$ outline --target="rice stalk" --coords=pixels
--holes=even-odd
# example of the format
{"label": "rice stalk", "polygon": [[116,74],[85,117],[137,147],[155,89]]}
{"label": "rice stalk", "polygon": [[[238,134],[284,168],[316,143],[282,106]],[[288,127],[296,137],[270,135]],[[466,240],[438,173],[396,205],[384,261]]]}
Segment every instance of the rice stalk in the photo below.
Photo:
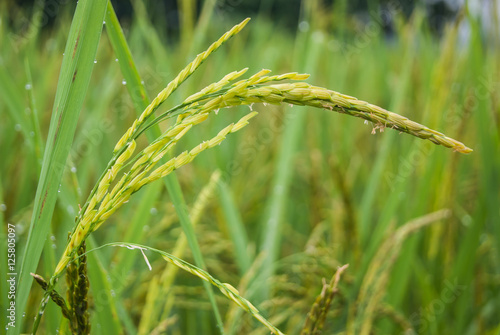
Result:
{"label": "rice stalk", "polygon": [[137,335],[145,335],[149,333],[152,327],[152,324],[155,319],[156,314],[155,311],[156,307],[155,303],[158,297],[160,292],[159,281],[159,275],[155,275],[148,283],[148,289],[143,307],[143,312],[141,316],[138,328]]}

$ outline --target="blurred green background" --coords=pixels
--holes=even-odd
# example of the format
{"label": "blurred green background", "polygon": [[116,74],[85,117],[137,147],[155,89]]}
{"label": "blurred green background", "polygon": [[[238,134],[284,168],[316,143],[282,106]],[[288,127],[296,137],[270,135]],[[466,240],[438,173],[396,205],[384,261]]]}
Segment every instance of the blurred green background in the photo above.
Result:
{"label": "blurred green background", "polygon": [[[475,150],[466,156],[389,129],[372,135],[372,126],[342,114],[302,107],[252,106],[261,113],[243,130],[177,172],[190,212],[214,171],[220,170],[223,182],[209,189],[196,231],[209,273],[223,282],[230,283],[258,307],[269,320],[287,334],[299,334],[325,277],[328,282],[340,265],[349,264],[327,317],[323,334],[500,334],[500,137],[500,37],[498,1],[478,1],[459,6],[454,3],[390,1],[253,1],[235,0],[143,2],[135,1],[114,4],[148,95],[154,97],[194,56],[248,15],[253,18],[244,30],[218,51],[167,101],[168,108],[229,72],[247,67],[252,74],[265,67],[277,73],[296,71],[312,74],[307,82],[351,95],[408,117],[459,140]],[[26,240],[61,62],[75,4],[57,0],[44,2],[0,2],[0,222],[16,224],[18,260]],[[159,256],[149,255],[153,270],[149,272],[139,252],[106,247],[98,256],[88,255],[91,292],[92,334],[219,334],[207,296],[199,279],[180,272],[166,281],[168,266]],[[135,118],[134,107],[104,26],[90,85],[83,107],[38,273],[48,278],[63,251],[76,214],[110,158],[115,144]],[[140,191],[94,235],[94,245],[118,241],[136,242],[171,252],[183,233],[164,185],[158,182]],[[227,334],[267,334],[266,330],[218,293],[217,299]],[[176,148],[179,153],[216,134],[219,129],[241,117],[248,107],[223,110],[187,136]],[[39,334],[68,333],[58,309],[50,304]],[[33,285],[25,320],[32,320],[43,292]],[[7,283],[2,279],[0,300],[3,311],[7,303]],[[6,229],[2,229],[2,258],[4,254]],[[194,262],[187,247],[182,258]]]}

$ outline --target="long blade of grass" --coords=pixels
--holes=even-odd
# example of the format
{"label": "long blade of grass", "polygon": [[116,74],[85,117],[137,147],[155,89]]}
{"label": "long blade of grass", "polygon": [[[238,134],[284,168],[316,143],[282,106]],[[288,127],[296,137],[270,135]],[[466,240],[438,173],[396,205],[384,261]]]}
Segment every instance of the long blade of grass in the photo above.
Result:
{"label": "long blade of grass", "polygon": [[[28,121],[23,113],[25,106],[23,103],[23,97],[16,88],[12,77],[7,71],[7,67],[0,66],[0,97],[7,107],[6,109],[8,116],[14,121],[16,129],[22,132],[23,136],[31,149],[34,149],[33,139],[30,135],[31,128]],[[25,86],[29,88],[31,86]]]}
{"label": "long blade of grass", "polygon": [[[290,189],[293,170],[293,156],[296,150],[301,136],[306,115],[304,111],[288,111],[288,113],[293,113],[290,117],[289,122],[285,125],[285,129],[281,141],[273,180],[271,186],[271,193],[267,205],[267,210],[263,220],[263,241],[261,247],[261,251],[265,251],[267,256],[263,264],[263,279],[266,280],[270,278],[274,272],[274,262],[278,259],[281,246],[281,230],[283,218],[288,201],[288,193]],[[300,68],[304,69],[308,73],[314,73],[316,68],[318,53],[317,45],[313,47],[308,48],[305,54],[300,53],[305,47],[310,36],[305,34],[298,34],[295,49],[294,61],[297,68],[302,61]],[[303,2],[304,19],[312,21],[312,9],[317,5],[317,1]],[[267,299],[269,294],[269,285],[263,285],[260,299]],[[302,59],[299,59],[299,55],[302,55]]]}
{"label": "long blade of grass", "polygon": [[209,23],[210,24],[214,9],[217,3],[217,0],[206,0],[203,4],[196,27],[195,27],[193,35],[189,52],[189,56],[192,54],[198,50],[206,34]]}
{"label": "long blade of grass", "polygon": [[30,271],[35,273],[49,228],[58,192],[57,192],[76,128],[78,118],[89,83],[99,40],[101,35],[106,2],[102,0],[89,0],[78,2],[68,37],[60,73],[48,138],[42,164],[42,170],[38,184],[34,207],[29,233],[19,275],[16,318],[19,323],[17,327],[8,329],[8,334],[19,334],[22,328],[22,320],[21,315],[25,309],[31,285]]}
{"label": "long blade of grass", "polygon": [[[200,248],[191,221],[187,212],[187,208],[179,182],[176,176],[172,174],[164,178],[170,196],[174,205],[183,230],[186,236],[196,264],[201,268],[206,268]],[[218,326],[222,333],[223,327],[222,319],[215,300],[215,296],[211,287],[207,282],[203,282],[211,303]]]}
{"label": "long blade of grass", "polygon": [[[472,110],[477,128],[478,139],[480,143],[479,174],[490,177],[481,179],[478,194],[479,200],[474,219],[468,227],[465,236],[462,240],[461,247],[455,259],[451,278],[459,278],[459,284],[467,287],[460,295],[460,299],[455,302],[455,314],[457,318],[453,326],[454,332],[461,332],[473,319],[472,315],[477,307],[475,290],[470,287],[480,285],[475,268],[479,266],[475,257],[479,252],[480,245],[483,244],[481,235],[485,234],[486,228],[491,226],[492,235],[495,242],[500,241],[499,230],[500,214],[498,210],[499,199],[500,195],[498,191],[500,182],[498,174],[500,163],[498,155],[500,144],[498,127],[491,127],[492,124],[497,124],[491,112],[494,98],[482,98],[478,92],[478,88],[490,90],[499,86],[484,87],[480,80],[487,77],[485,71],[489,71],[483,63],[487,53],[483,46],[481,23],[468,12],[468,22],[471,28],[471,37],[467,70],[473,72],[475,77],[472,83],[476,88],[475,95],[476,107]],[[491,257],[498,257],[499,249],[498,244],[496,248],[496,255]]]}
{"label": "long blade of grass", "polygon": [[[41,168],[42,157],[42,153],[44,150],[44,145],[41,133],[40,124],[39,126],[37,107],[34,94],[33,82],[31,73],[30,64],[27,56],[25,59],[25,67],[26,75],[28,83],[26,85],[27,90],[30,103],[29,106],[29,113],[32,125],[30,125],[33,133],[29,132],[33,142],[35,156],[38,162],[37,166]],[[40,170],[37,170],[38,174],[40,173]]]}
{"label": "long blade of grass", "polygon": [[[377,195],[378,190],[380,186],[388,159],[390,151],[395,142],[396,132],[386,133],[382,142],[381,147],[378,153],[364,193],[361,202],[359,226],[361,246],[367,245],[369,235],[371,230],[369,226],[371,221],[372,207]],[[407,39],[407,48],[404,57],[404,66],[401,72],[401,76],[400,83],[392,101],[389,109],[395,111],[400,110],[404,103],[405,94],[410,84],[412,66],[415,55],[414,50],[416,46],[413,36],[411,35]],[[420,22],[414,24],[418,26]],[[414,32],[408,32],[410,34]]]}
{"label": "long blade of grass", "polygon": [[[220,177],[220,173],[217,169],[212,175],[209,182],[200,192],[190,212],[190,219],[194,229],[202,217],[202,215],[210,201],[217,183]],[[160,294],[167,295],[168,291],[171,290],[178,272],[179,268],[175,267],[167,267],[163,272],[161,277],[162,285]],[[168,318],[173,307],[175,296],[171,294],[166,299],[160,299],[160,303],[157,308],[159,312],[162,310],[160,319],[164,319]],[[188,245],[186,235],[182,235],[177,240],[173,249],[172,254],[179,258],[183,258]]]}
{"label": "long blade of grass", "polygon": [[244,275],[248,270],[252,263],[252,259],[248,254],[248,239],[241,215],[236,205],[234,198],[228,185],[223,180],[219,180],[217,185],[220,203],[226,220],[226,225],[230,235],[235,251],[236,262],[240,271],[240,275]]}
{"label": "long blade of grass", "polygon": [[[134,210],[134,214],[129,224],[126,229],[126,232],[124,236],[124,240],[136,243],[142,243],[145,235],[144,228],[146,225],[150,224],[152,204],[154,204],[160,197],[162,189],[163,188],[161,183],[152,183],[145,191],[138,205]],[[115,277],[121,274],[127,274],[131,272],[133,265],[137,258],[126,255],[122,252],[119,252],[114,258],[113,262],[120,265],[115,268],[113,272]],[[116,287],[117,290],[121,290],[124,287]]]}

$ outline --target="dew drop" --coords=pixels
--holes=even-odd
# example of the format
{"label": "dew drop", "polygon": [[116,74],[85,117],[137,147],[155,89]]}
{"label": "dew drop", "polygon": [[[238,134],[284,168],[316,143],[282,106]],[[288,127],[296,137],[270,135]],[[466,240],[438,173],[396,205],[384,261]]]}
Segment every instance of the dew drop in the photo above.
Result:
{"label": "dew drop", "polygon": [[71,171],[72,173],[76,173],[77,171],[76,167],[72,166],[74,167],[71,167]]}
{"label": "dew drop", "polygon": [[103,21],[103,24],[106,24],[106,21]]}
{"label": "dew drop", "polygon": [[118,58],[117,59],[116,57],[115,62],[118,62]]}
{"label": "dew drop", "polygon": [[144,85],[144,80],[141,80],[141,84]]}
{"label": "dew drop", "polygon": [[31,83],[27,83],[25,86],[26,91],[27,90],[31,90],[32,88],[32,87]]}
{"label": "dew drop", "polygon": [[15,126],[15,130],[19,132],[20,130],[21,132],[21,125],[20,124],[16,124]]}
{"label": "dew drop", "polygon": [[110,290],[110,293],[113,298],[114,296],[115,298],[116,294],[114,290]]}
{"label": "dew drop", "polygon": [[122,85],[126,85],[126,81],[124,78],[122,81]]}
{"label": "dew drop", "polygon": [[52,244],[52,248],[55,249],[57,248],[56,244]]}
{"label": "dew drop", "polygon": [[158,211],[157,209],[153,207],[153,208],[150,209],[150,213],[151,215],[155,215],[159,212]]}
{"label": "dew drop", "polygon": [[6,211],[7,207],[5,204],[0,204],[0,211]]}
{"label": "dew drop", "polygon": [[98,63],[97,62],[97,60],[94,60],[94,64]]}
{"label": "dew drop", "polygon": [[21,223],[17,223],[19,224],[16,224],[16,232],[21,235],[24,233],[25,229],[25,225]]}
{"label": "dew drop", "polygon": [[304,21],[300,22],[298,27],[301,32],[307,32],[309,29],[309,23],[307,21]]}
{"label": "dew drop", "polygon": [[149,225],[145,225],[144,227],[143,225],[143,231],[149,231],[150,230],[150,226]]}
{"label": "dew drop", "polygon": [[34,137],[35,136],[35,132],[33,131],[31,131],[30,134],[31,137]]}
{"label": "dew drop", "polygon": [[24,311],[22,316],[25,317],[26,315],[26,313]]}
{"label": "dew drop", "polygon": [[312,38],[314,42],[319,43],[323,43],[324,39],[325,38],[323,33],[320,31],[316,31],[312,34]]}

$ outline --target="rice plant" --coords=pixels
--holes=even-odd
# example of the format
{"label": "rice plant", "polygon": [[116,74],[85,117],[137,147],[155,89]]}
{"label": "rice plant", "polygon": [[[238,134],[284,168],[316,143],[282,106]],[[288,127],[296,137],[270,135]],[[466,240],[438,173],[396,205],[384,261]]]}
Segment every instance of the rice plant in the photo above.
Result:
{"label": "rice plant", "polygon": [[[422,263],[437,258],[449,259],[445,269],[434,269],[433,276],[452,279],[443,281],[458,305],[453,310],[461,315],[469,315],[467,284],[459,284],[472,263],[471,249],[488,254],[495,252],[495,235],[487,234],[480,250],[477,244],[483,226],[475,225],[459,247],[448,233],[457,227],[438,223],[468,220],[470,208],[446,199],[464,169],[458,154],[493,152],[499,143],[485,138],[476,152],[449,136],[376,105],[330,89],[309,84],[309,74],[296,72],[273,75],[265,68],[245,77],[254,64],[237,71],[201,64],[222,61],[215,52],[236,45],[249,18],[234,26],[197,56],[159,91],[151,102],[132,55],[134,44],[144,44],[163,57],[165,50],[153,33],[144,39],[152,29],[140,1],[133,2],[139,21],[130,35],[131,50],[110,2],[88,1],[77,4],[64,53],[47,142],[43,144],[35,111],[37,101],[29,87],[32,123],[12,112],[8,115],[20,125],[27,147],[38,155],[40,177],[34,201],[27,213],[32,217],[19,272],[16,318],[18,327],[6,327],[10,335],[32,326],[32,333],[57,331],[76,334],[145,333],[198,333],[202,328],[204,333],[330,333],[367,334],[374,332],[442,333],[450,314],[448,305],[438,314],[433,303],[442,293],[430,287],[420,303],[433,308],[413,313],[408,281],[416,280],[422,288],[427,286]],[[97,165],[70,152],[85,94],[93,95],[91,83],[92,69],[99,64],[99,41],[109,38],[111,61],[116,63],[137,115],[120,118],[121,127],[106,134],[106,148]],[[423,104],[406,90],[414,78],[411,67],[420,66],[436,88],[446,76],[442,67],[430,68],[433,50],[424,51],[416,66],[413,45],[401,45],[404,56],[399,64],[403,69],[390,110],[412,113]],[[249,227],[259,221],[255,216],[266,191],[251,190],[245,200],[237,205],[233,191],[245,189],[245,172],[253,164],[258,164],[254,179],[269,181],[268,211],[257,228],[263,237],[262,245]],[[368,169],[351,157],[348,170],[341,165],[355,147],[357,128],[374,136],[381,146],[374,163]],[[299,71],[317,73],[313,60],[325,51],[305,32],[297,34],[296,50],[307,44],[310,50],[296,56]],[[283,143],[260,145],[262,132],[273,127],[269,115],[283,110],[294,119],[284,123]],[[423,180],[437,183],[444,166],[448,170],[440,182],[442,193],[434,194],[400,171],[402,167],[415,171]],[[200,46],[206,17],[211,9],[207,1],[194,34],[193,44],[181,43],[187,56]],[[411,22],[401,26],[400,36],[427,36],[417,12]],[[426,102],[425,111],[441,110],[457,92],[448,91]],[[305,173],[291,178],[290,161],[299,146],[299,156],[308,157],[310,166],[298,166]],[[453,123],[436,121],[436,114],[427,112],[422,119],[437,128],[462,136]],[[456,70],[457,77],[467,78],[466,63],[476,60],[481,48],[473,45]],[[273,174],[268,162],[249,149],[258,145],[277,158],[274,181],[266,179]],[[495,329],[495,325],[485,308],[486,325],[464,320],[453,329]],[[161,261],[203,280],[205,293],[183,276],[186,285],[173,283],[181,274]],[[439,54],[443,64],[449,59],[458,28],[452,27],[444,38],[448,43]],[[377,36],[369,46],[381,54],[381,64],[390,64],[392,55],[384,54],[384,44]],[[332,85],[344,91],[341,82],[348,82],[350,69],[333,69],[338,81]],[[315,225],[282,226],[291,216],[310,218]],[[319,2],[313,1],[303,4],[305,18],[321,13]],[[332,155],[330,128],[336,131],[345,148]],[[203,169],[213,157],[223,163],[211,178]],[[391,155],[402,157],[407,153],[429,162],[391,162]],[[4,92],[9,109],[17,110],[21,98]],[[408,259],[420,266],[414,279],[410,279],[408,265],[397,263]],[[399,198],[411,191],[419,195],[411,208]],[[485,213],[484,223],[494,220],[495,201],[491,200]],[[65,223],[50,225],[56,207],[66,208],[57,220]],[[160,189],[167,189],[174,207],[165,206]],[[353,201],[361,183],[367,185],[359,204]],[[396,140],[398,133],[411,134],[424,144],[411,144],[409,136]],[[131,301],[139,302],[145,312],[127,309]],[[378,68],[365,62],[366,75],[377,74]],[[375,195],[386,187],[390,189],[385,202]],[[365,120],[357,123],[333,114],[344,114]],[[223,304],[211,289],[217,288],[229,302]],[[35,314],[33,324],[22,317],[25,310]],[[189,325],[199,312],[203,316],[199,326]],[[484,168],[494,172],[495,163],[484,159]],[[474,108],[484,108],[490,100],[478,99]],[[132,284],[135,292],[124,298],[123,289]],[[97,102],[95,118],[107,115]],[[308,136],[300,143],[300,131],[307,131],[319,136]],[[311,109],[306,116],[292,106],[304,106]],[[213,214],[226,224],[209,225]],[[142,255],[144,266],[133,266],[138,253]],[[24,65],[29,78],[32,70],[28,55]],[[236,166],[227,167],[231,155],[237,155]],[[8,74],[2,69],[2,85],[7,88]],[[463,114],[459,124],[462,130],[470,115]],[[421,87],[413,94],[428,97],[426,89]],[[0,185],[0,202],[5,200],[4,181]],[[429,247],[419,260],[418,245]],[[302,199],[311,198],[310,208],[301,207]],[[234,265],[223,260],[234,251]],[[303,189],[287,201],[285,193]],[[495,183],[483,182],[492,195]],[[112,100],[116,87],[102,98]],[[85,199],[76,211],[73,206],[79,198]],[[434,144],[451,149],[449,154],[442,148],[434,151]],[[221,206],[212,208],[215,193]],[[494,289],[495,277],[484,285]],[[332,197],[336,199],[332,208],[325,201]],[[28,51],[31,42],[18,41]],[[474,121],[485,127],[484,116]],[[160,201],[161,217],[153,203]],[[37,267],[43,249],[43,268]],[[74,160],[86,163],[71,168]],[[174,226],[177,219],[184,233]],[[86,175],[76,175],[86,166]],[[104,25],[107,38],[100,37]],[[321,150],[310,150],[311,142]],[[317,185],[314,191],[303,184]],[[467,96],[472,91],[459,88]],[[430,195],[432,206],[424,201]],[[54,236],[46,242],[41,236]],[[200,294],[209,297],[201,303]],[[448,262],[457,257],[456,266]],[[125,275],[133,269],[134,277]]]}

